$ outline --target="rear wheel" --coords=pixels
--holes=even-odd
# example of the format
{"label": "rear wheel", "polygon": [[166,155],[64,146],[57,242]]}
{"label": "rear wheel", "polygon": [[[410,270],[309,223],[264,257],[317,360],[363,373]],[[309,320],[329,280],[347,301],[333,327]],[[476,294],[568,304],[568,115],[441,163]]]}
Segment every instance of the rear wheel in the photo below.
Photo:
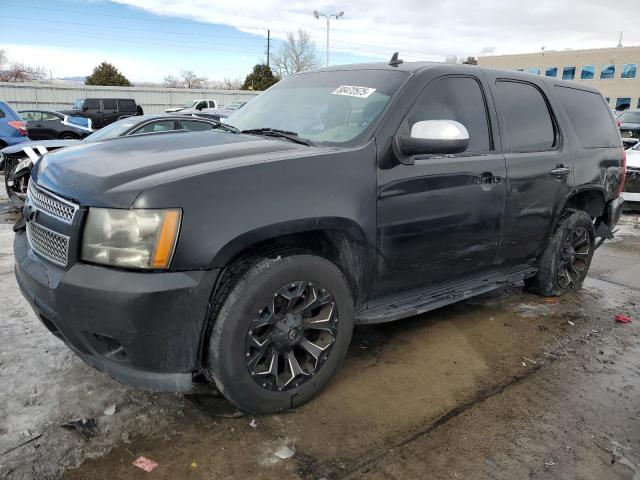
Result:
{"label": "rear wheel", "polygon": [[72,140],[80,138],[75,133],[69,132],[62,132],[64,133],[60,134],[60,139],[65,140]]}
{"label": "rear wheel", "polygon": [[292,256],[258,260],[238,279],[224,301],[214,325],[209,342],[208,371],[223,395],[242,409],[258,413],[270,413],[290,409],[307,402],[323,388],[338,368],[348,349],[353,329],[353,301],[345,278],[337,267],[325,259],[309,255]]}
{"label": "rear wheel", "polygon": [[580,290],[587,273],[594,253],[595,235],[593,223],[589,215],[583,211],[568,209],[563,214],[545,250],[538,261],[538,273],[527,282],[528,289],[543,296],[559,296],[570,291]]}

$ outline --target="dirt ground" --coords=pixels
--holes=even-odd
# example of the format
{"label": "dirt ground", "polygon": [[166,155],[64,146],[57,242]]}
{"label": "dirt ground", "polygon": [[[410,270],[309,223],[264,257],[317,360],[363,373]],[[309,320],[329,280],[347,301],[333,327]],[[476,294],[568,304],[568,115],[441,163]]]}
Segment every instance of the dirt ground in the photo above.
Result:
{"label": "dirt ground", "polygon": [[[177,479],[232,479],[257,478],[298,479],[527,478],[542,479],[640,479],[640,215],[627,215],[622,220],[619,236],[598,251],[584,290],[549,302],[511,287],[420,316],[389,324],[357,328],[349,355],[337,376],[319,397],[295,411],[273,416],[244,416],[219,397],[204,394],[188,397],[167,394],[153,395],[128,388],[87,367],[41,326],[19,293],[13,277],[11,214],[4,213],[6,199],[0,198],[0,472],[1,478],[20,479]],[[59,424],[83,417],[95,418],[100,434],[87,439]],[[160,464],[150,474],[131,465],[142,454]],[[280,460],[276,454],[285,445],[295,452],[291,458]],[[624,326],[613,321],[619,312],[634,319]]]}

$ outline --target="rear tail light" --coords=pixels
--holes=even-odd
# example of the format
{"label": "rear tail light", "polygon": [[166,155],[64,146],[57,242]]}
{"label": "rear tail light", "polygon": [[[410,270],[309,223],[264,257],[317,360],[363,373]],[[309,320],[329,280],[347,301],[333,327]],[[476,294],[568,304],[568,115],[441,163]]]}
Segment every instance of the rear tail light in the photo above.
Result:
{"label": "rear tail light", "polygon": [[618,119],[615,120],[618,128],[621,126],[621,121]]}
{"label": "rear tail light", "polygon": [[27,135],[26,122],[22,121],[11,121],[7,123],[9,125],[17,130],[20,134],[21,135],[25,136]]}
{"label": "rear tail light", "polygon": [[625,181],[626,173],[626,167],[627,153],[623,146],[622,150],[621,175],[621,177],[619,185],[617,192],[618,197],[621,193],[623,189]]}

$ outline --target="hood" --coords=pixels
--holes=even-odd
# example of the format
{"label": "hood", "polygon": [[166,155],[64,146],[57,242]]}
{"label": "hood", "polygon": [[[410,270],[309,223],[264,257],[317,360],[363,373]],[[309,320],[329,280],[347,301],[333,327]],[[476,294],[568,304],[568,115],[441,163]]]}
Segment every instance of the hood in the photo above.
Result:
{"label": "hood", "polygon": [[171,108],[165,109],[165,113],[169,113],[181,111],[186,109],[183,107],[173,107],[175,108]]}
{"label": "hood", "polygon": [[2,149],[2,153],[7,154],[11,154],[23,152],[23,147],[30,147],[34,148],[39,146],[44,147],[48,150],[51,150],[76,145],[82,142],[79,140],[31,140]]}
{"label": "hood", "polygon": [[313,148],[282,140],[215,131],[193,133],[171,132],[157,135],[124,137],[103,142],[85,143],[47,154],[37,163],[32,175],[40,186],[87,206],[108,206],[118,208],[130,208],[138,194],[145,188],[182,177],[194,175],[221,168],[231,168],[244,164],[267,160],[278,157],[295,155]]}

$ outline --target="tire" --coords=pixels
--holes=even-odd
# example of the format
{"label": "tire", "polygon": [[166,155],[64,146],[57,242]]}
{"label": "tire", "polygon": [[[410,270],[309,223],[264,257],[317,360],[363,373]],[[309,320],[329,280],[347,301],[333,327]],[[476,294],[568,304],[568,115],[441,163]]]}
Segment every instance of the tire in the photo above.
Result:
{"label": "tire", "polygon": [[537,263],[538,271],[536,275],[527,281],[526,285],[528,290],[543,296],[560,296],[568,292],[580,289],[587,274],[594,253],[595,237],[595,231],[591,217],[585,211],[567,209],[562,215],[548,244]]}
{"label": "tire", "polygon": [[[6,158],[4,168],[4,174],[5,190],[9,199],[11,203],[16,209],[21,210],[24,205],[24,198],[18,195],[15,189],[17,187],[14,185],[9,186],[9,181],[18,165],[19,161],[14,159]],[[27,192],[20,192],[24,195]]]}
{"label": "tire", "polygon": [[[257,260],[236,280],[220,309],[212,329],[208,347],[207,373],[224,396],[243,410],[254,413],[272,413],[290,409],[302,405],[318,394],[337,370],[348,350],[353,328],[353,301],[346,279],[336,266],[323,258],[304,254]],[[298,305],[286,316],[281,315],[287,310],[284,306]],[[301,368],[298,375],[293,375],[296,365]],[[307,349],[318,354],[315,361]],[[306,341],[315,342],[312,350]],[[292,354],[297,361],[288,361]],[[307,304],[309,309],[300,310]]]}
{"label": "tire", "polygon": [[61,133],[59,138],[63,140],[74,140],[80,138],[75,133],[69,132],[65,132]]}

